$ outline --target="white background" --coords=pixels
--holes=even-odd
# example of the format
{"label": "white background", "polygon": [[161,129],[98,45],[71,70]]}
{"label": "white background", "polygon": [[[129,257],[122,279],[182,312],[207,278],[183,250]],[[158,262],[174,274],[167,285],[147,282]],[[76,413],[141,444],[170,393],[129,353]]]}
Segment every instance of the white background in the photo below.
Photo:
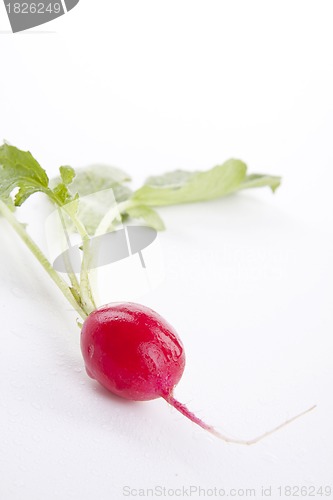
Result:
{"label": "white background", "polygon": [[11,35],[4,8],[0,3],[0,51],[1,55],[0,100],[0,136],[23,149],[29,149],[52,175],[60,164],[83,165],[93,162],[109,163],[129,171],[138,186],[147,175],[174,169],[206,169],[233,156],[246,160],[250,171],[283,175],[283,184],[274,196],[268,189],[248,191],[236,196],[201,204],[160,209],[168,230],[159,236],[166,267],[166,279],[157,289],[139,299],[161,313],[178,331],[186,347],[187,367],[175,394],[202,418],[235,437],[252,437],[316,403],[318,409],[253,447],[230,446],[204,432],[160,400],[133,404],[113,397],[89,379],[84,372],[74,313],[4,221],[0,221],[1,325],[0,373],[1,398],[0,497],[5,500],[122,499],[124,486],[139,488],[198,486],[202,488],[255,488],[260,499],[261,487],[272,485],[272,498],[279,498],[277,487],[287,485],[324,486],[332,483],[333,442],[332,215],[333,50],[332,7],[331,1],[138,1],[82,0],[69,14],[30,32]]}

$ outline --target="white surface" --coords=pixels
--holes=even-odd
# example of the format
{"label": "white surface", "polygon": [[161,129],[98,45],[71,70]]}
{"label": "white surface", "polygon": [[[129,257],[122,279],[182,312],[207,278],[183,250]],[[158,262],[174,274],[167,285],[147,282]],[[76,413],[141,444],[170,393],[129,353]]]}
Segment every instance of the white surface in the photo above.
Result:
{"label": "white surface", "polygon": [[283,175],[283,184],[274,197],[268,190],[257,190],[214,202],[159,210],[168,228],[159,238],[166,264],[166,279],[157,290],[142,297],[142,302],[159,311],[177,328],[186,346],[187,368],[175,394],[202,418],[236,437],[251,437],[316,403],[317,410],[251,448],[228,445],[216,440],[160,401],[133,404],[115,398],[89,380],[83,371],[74,313],[5,222],[1,221],[1,324],[0,375],[1,397],[0,498],[5,500],[122,499],[124,488],[183,487],[254,489],[260,499],[262,486],[273,485],[272,498],[279,498],[277,487],[287,485],[324,486],[332,482],[333,441],[332,364],[332,250],[332,143],[333,121],[332,4],[328,1],[261,2],[109,1],[90,2],[82,0],[74,10],[43,28],[54,32],[11,35],[0,3],[1,95],[0,135],[23,149],[28,148],[52,174],[60,164],[84,165],[93,162],[108,162],[130,171],[137,186],[146,175],[176,168],[205,169],[232,156],[244,159],[251,170]]}

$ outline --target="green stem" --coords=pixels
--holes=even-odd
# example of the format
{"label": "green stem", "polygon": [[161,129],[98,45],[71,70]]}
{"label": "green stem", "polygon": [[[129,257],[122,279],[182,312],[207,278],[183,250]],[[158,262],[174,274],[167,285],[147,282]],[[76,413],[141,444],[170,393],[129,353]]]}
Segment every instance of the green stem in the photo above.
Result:
{"label": "green stem", "polygon": [[[83,242],[82,248],[83,252],[83,256],[80,277],[80,291],[82,299],[85,305],[85,308],[89,313],[97,308],[95,302],[92,292],[89,273],[91,265],[91,258],[92,260],[90,245],[90,238],[81,222],[74,217],[72,219],[78,230],[82,238]],[[101,220],[95,232],[95,236],[98,236],[107,232],[112,227],[112,223],[117,217],[121,216],[122,211],[126,210],[132,203],[130,199],[111,207]]]}
{"label": "green stem", "polygon": [[96,305],[93,297],[89,274],[91,261],[90,243],[91,239],[87,236],[83,238],[83,243],[82,245],[83,255],[80,276],[80,293],[86,309],[89,313],[96,309]]}
{"label": "green stem", "polygon": [[127,200],[113,206],[108,210],[99,223],[97,227],[95,233],[95,237],[106,233],[110,228],[113,221],[117,218],[121,217],[121,214],[128,208],[134,204],[131,200]]}
{"label": "green stem", "polygon": [[50,277],[62,292],[71,305],[76,310],[83,320],[87,317],[87,313],[83,308],[75,299],[70,289],[67,284],[54,269],[42,251],[29,235],[22,224],[16,218],[12,212],[3,201],[0,200],[0,212],[7,220],[26,245],[37,259]]}
{"label": "green stem", "polygon": [[[74,215],[68,212],[66,213],[70,218],[74,224],[78,232],[82,239],[83,245],[82,244],[83,256],[81,269],[80,276],[80,283],[78,292],[84,305],[84,309],[89,313],[96,309],[96,305],[94,299],[90,282],[89,274],[91,258],[90,251],[90,238],[85,227],[79,219]],[[59,209],[64,209],[66,212],[66,205],[65,205]]]}
{"label": "green stem", "polygon": [[[66,271],[71,283],[72,287],[77,295],[81,294],[80,293],[80,288],[78,280],[74,272],[69,258],[66,252],[65,254],[65,263]],[[68,247],[72,246],[71,245],[69,236],[60,205],[58,208],[58,213],[61,223],[63,231],[64,231],[67,242]]]}

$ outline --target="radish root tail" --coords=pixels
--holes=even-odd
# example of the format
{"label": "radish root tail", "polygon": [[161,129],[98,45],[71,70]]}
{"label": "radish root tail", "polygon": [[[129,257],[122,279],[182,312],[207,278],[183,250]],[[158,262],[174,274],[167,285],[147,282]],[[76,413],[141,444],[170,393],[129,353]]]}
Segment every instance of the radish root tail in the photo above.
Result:
{"label": "radish root tail", "polygon": [[185,405],[176,400],[172,394],[162,397],[173,407],[182,414],[193,422],[216,437],[228,443],[231,443],[243,445],[251,445],[256,443],[269,436],[279,430],[288,425],[297,419],[303,416],[316,408],[316,404],[306,410],[285,421],[279,425],[264,433],[252,439],[246,440],[242,440],[233,438],[226,436],[218,431],[213,427],[207,424],[187,409],[186,405]]}

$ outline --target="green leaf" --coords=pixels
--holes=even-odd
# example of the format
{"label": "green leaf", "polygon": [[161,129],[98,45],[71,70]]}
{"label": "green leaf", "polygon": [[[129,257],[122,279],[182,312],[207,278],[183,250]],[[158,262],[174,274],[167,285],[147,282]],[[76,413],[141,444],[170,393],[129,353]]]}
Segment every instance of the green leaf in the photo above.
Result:
{"label": "green leaf", "polygon": [[69,166],[61,166],[59,169],[62,181],[65,185],[67,185],[71,184],[76,174],[73,168]]}
{"label": "green leaf", "polygon": [[255,187],[270,186],[273,191],[277,188],[280,182],[280,178],[258,174],[246,175],[247,167],[242,161],[235,159],[230,159],[224,163],[204,172],[191,172],[179,170],[162,175],[148,178],[144,186],[137,190],[133,195],[131,199],[134,203],[139,204],[153,206],[159,206],[204,201],[222,197],[238,190]]}
{"label": "green leaf", "polygon": [[[109,202],[111,197],[110,197],[110,193],[106,192],[101,195],[99,192],[97,197],[92,195],[87,197],[81,197],[79,203],[79,207],[77,217],[85,227],[89,235],[94,235],[97,227],[110,207]],[[113,201],[111,198],[111,203]]]}
{"label": "green leaf", "polygon": [[69,203],[65,204],[63,208],[70,217],[70,218],[74,218],[77,215],[79,208],[80,199],[78,194],[76,194]]}
{"label": "green leaf", "polygon": [[134,193],[132,198],[137,204],[140,200],[145,205],[159,206],[210,200],[227,194],[235,190],[246,176],[246,165],[239,160],[229,160],[223,164],[215,167],[205,172],[190,172],[177,170],[159,177],[152,177],[148,179],[143,187]]}
{"label": "green leaf", "polygon": [[150,207],[144,206],[134,206],[126,209],[126,213],[131,217],[137,219],[143,219],[147,225],[153,228],[157,231],[161,231],[165,229],[165,226],[162,219],[156,211]]}
{"label": "green leaf", "polygon": [[73,194],[69,191],[68,185],[71,184],[76,174],[74,169],[68,165],[59,167],[60,174],[60,178],[58,178],[58,183],[53,187],[52,191],[55,196],[57,201],[59,205],[65,205],[73,200]]}
{"label": "green leaf", "polygon": [[112,186],[114,197],[117,203],[123,202],[124,201],[130,198],[132,194],[132,190],[126,186],[125,186],[121,184],[116,184]]}
{"label": "green leaf", "polygon": [[[122,183],[129,181],[130,177],[124,172],[114,167],[103,165],[93,165],[85,168],[80,168],[75,171],[75,176],[69,186],[64,186],[61,182],[53,189],[58,191],[56,194],[63,202],[70,201],[70,196],[75,195],[80,196],[80,199],[76,216],[85,227],[89,235],[93,235],[96,229],[106,213],[114,206],[114,200],[118,203],[126,200],[132,195],[132,191]],[[61,180],[59,178],[51,181],[53,185]],[[63,181],[64,177],[63,168],[62,166],[60,171]],[[66,191],[69,197],[66,198]]]}
{"label": "green leaf", "polygon": [[3,201],[8,203],[8,198],[14,189],[18,188],[14,201],[15,205],[19,206],[32,194],[39,191],[42,191],[48,194],[49,191],[48,186],[49,181],[46,173],[32,155],[29,151],[23,151],[13,146],[4,143],[0,148],[0,197]]}
{"label": "green leaf", "polygon": [[177,189],[182,187],[186,185],[192,178],[196,176],[198,172],[190,172],[182,170],[174,170],[176,171],[168,172],[159,176],[151,176],[146,180],[145,185],[164,188],[172,188]]}
{"label": "green leaf", "polygon": [[[88,166],[90,167],[76,169],[76,175],[70,187],[70,191],[74,194],[77,192],[80,196],[85,196],[106,189],[113,188],[131,180],[128,174],[117,168],[105,165],[97,165]],[[132,191],[128,190],[129,194]]]}
{"label": "green leaf", "polygon": [[12,198],[9,194],[9,196],[5,196],[1,197],[0,198],[7,206],[12,212],[14,212],[16,208]]}
{"label": "green leaf", "polygon": [[251,188],[262,187],[267,186],[271,188],[273,192],[280,186],[281,182],[281,177],[277,176],[271,176],[259,174],[251,174],[246,177],[239,187],[239,189],[246,189]]}
{"label": "green leaf", "polygon": [[55,196],[57,201],[60,206],[64,205],[72,201],[72,196],[68,189],[68,187],[63,183],[59,183],[52,191]]}

